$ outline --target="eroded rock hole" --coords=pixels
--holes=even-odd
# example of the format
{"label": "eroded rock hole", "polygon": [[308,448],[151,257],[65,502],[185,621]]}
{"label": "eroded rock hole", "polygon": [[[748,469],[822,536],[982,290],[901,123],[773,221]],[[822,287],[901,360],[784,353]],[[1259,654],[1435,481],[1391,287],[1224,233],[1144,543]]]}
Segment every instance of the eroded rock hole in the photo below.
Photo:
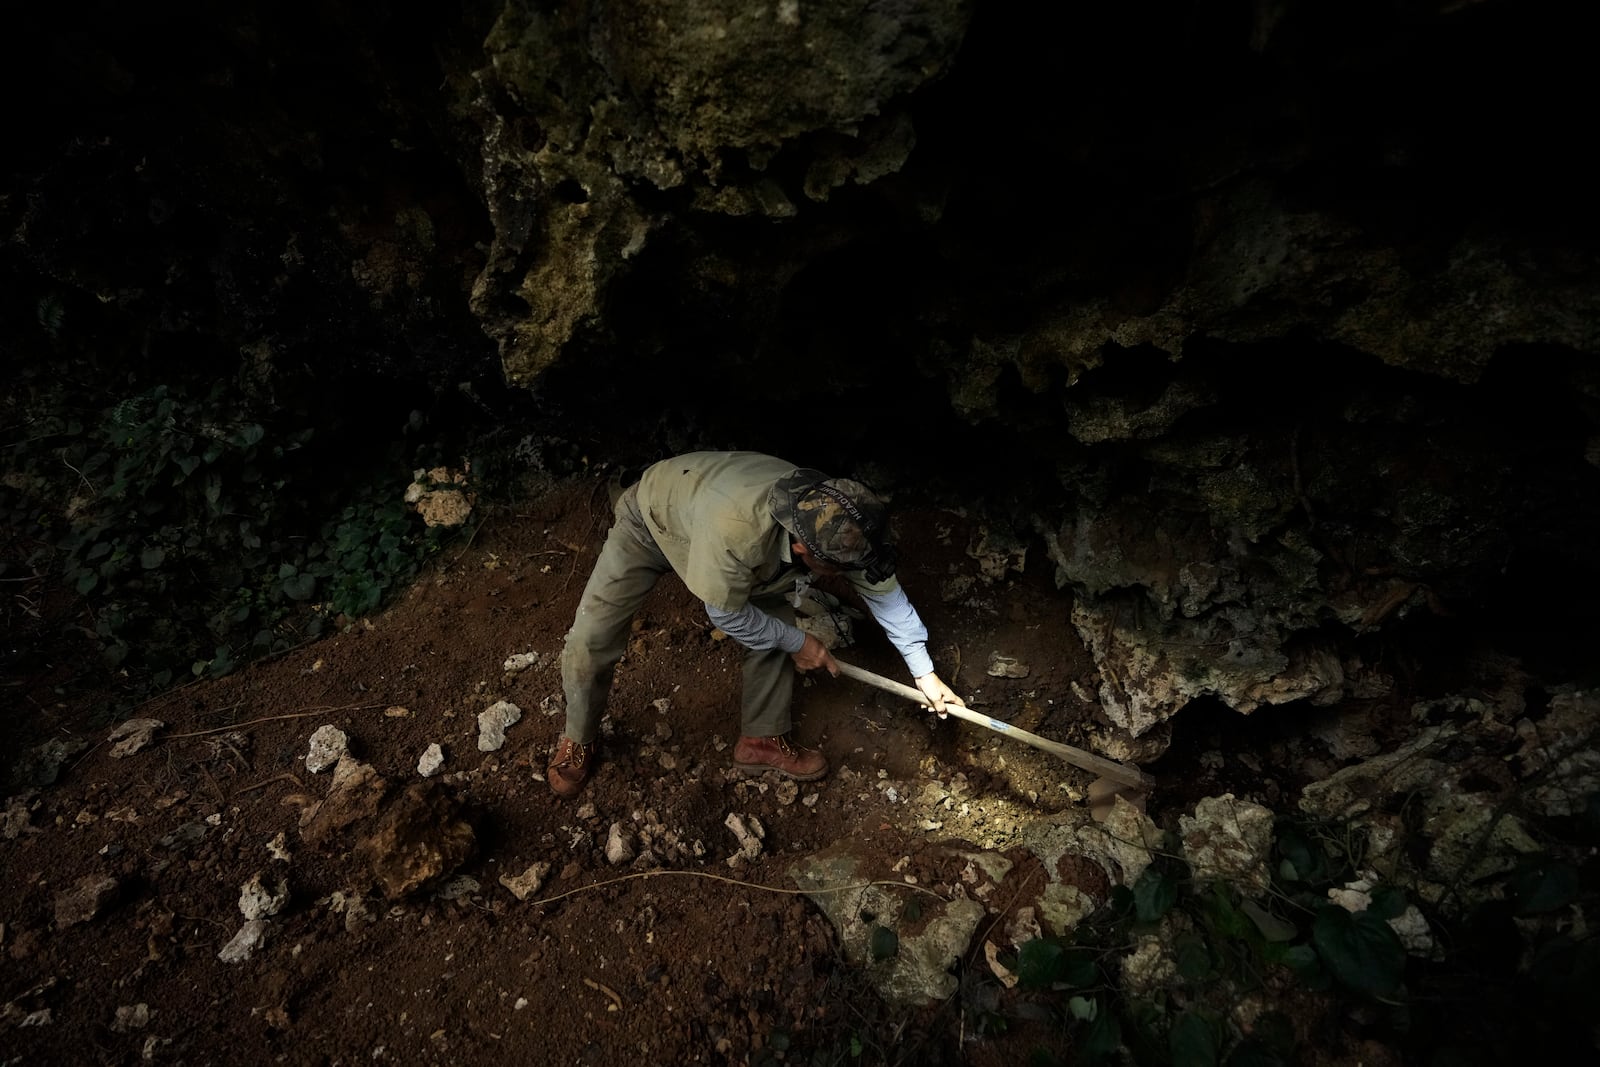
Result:
{"label": "eroded rock hole", "polygon": [[579,182],[573,179],[563,179],[554,186],[552,192],[556,199],[567,204],[582,204],[587,202],[589,198],[588,190]]}

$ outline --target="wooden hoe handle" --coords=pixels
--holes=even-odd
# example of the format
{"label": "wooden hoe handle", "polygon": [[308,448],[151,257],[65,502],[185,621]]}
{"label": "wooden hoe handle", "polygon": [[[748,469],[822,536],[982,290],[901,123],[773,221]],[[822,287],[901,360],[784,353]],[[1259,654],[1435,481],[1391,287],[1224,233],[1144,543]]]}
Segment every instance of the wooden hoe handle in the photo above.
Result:
{"label": "wooden hoe handle", "polygon": [[[1116,762],[1068,745],[1053,741],[961,706],[947,704],[945,709],[948,714],[1002,734],[1054,755],[1073,765],[1124,785],[1140,789],[1151,789],[1154,785],[1154,779],[1132,766]],[[842,674],[912,701],[924,707],[929,707],[927,698],[920,690],[834,658]]]}

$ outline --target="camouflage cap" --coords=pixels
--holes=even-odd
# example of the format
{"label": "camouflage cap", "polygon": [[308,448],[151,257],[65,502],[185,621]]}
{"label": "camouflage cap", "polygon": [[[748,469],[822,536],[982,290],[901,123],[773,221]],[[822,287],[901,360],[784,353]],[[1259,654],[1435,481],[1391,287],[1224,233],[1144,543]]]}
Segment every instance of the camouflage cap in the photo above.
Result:
{"label": "camouflage cap", "polygon": [[827,561],[847,566],[861,564],[881,545],[887,532],[888,509],[876,492],[862,482],[846,478],[830,478],[818,470],[802,468],[779,480],[768,495],[773,517],[813,553]]}

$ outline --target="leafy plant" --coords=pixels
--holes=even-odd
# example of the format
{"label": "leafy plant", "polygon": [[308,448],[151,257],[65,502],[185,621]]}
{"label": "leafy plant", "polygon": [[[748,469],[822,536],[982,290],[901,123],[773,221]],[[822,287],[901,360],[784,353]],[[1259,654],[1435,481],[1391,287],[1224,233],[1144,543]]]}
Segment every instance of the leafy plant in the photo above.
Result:
{"label": "leafy plant", "polygon": [[[352,469],[347,480],[329,480],[317,455],[318,429],[282,410],[258,410],[230,379],[195,386],[158,384],[89,411],[70,390],[36,389],[22,426],[29,434],[12,445],[15,470],[0,498],[11,527],[32,529],[34,572],[53,572],[84,602],[85,632],[99,644],[106,663],[140,687],[162,687],[185,675],[222,675],[253,656],[278,651],[320,633],[329,620],[372,613],[437,550],[443,535],[410,514],[402,499],[411,464],[393,451],[379,464]],[[40,324],[60,326],[60,315],[41,303]]]}
{"label": "leafy plant", "polygon": [[[1271,1020],[1244,1035],[1229,1020],[1228,1010],[1242,992],[1265,987],[1268,974],[1297,975],[1309,989],[1370,1002],[1404,997],[1405,954],[1388,921],[1407,909],[1405,894],[1387,887],[1376,890],[1368,910],[1354,913],[1327,902],[1326,888],[1352,873],[1343,835],[1333,827],[1290,824],[1278,838],[1277,878],[1265,898],[1252,898],[1219,881],[1199,881],[1176,855],[1160,855],[1131,886],[1114,889],[1105,907],[1079,926],[1071,938],[1037,938],[1019,947],[1014,968],[1020,989],[1053,995],[1058,1024],[1071,1034],[1075,1058],[1082,1063],[1097,1063],[1128,1055],[1135,1063],[1195,1067],[1243,1067],[1289,1062],[1294,1048],[1292,1029]],[[1126,953],[1151,933],[1158,933],[1176,978],[1147,996],[1133,996],[1116,986],[1117,970],[1106,971],[1101,961]]]}

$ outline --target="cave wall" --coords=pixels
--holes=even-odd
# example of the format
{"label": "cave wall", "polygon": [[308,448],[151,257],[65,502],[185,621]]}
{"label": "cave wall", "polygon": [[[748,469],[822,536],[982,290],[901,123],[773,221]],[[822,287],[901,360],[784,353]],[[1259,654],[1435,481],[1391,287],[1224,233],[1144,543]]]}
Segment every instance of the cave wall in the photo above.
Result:
{"label": "cave wall", "polygon": [[132,367],[199,359],[269,395],[276,384],[406,382],[433,398],[514,386],[574,418],[623,426],[640,448],[760,447],[972,509],[1041,545],[1102,672],[1101,707],[1130,744],[1199,696],[1238,708],[1369,695],[1391,684],[1371,637],[1429,624],[1494,636],[1563,676],[1584,671],[1600,499],[1597,223],[1582,132],[1568,116],[1584,90],[1576,17],[1560,5],[1505,2],[1024,5],[939,0],[484,3],[402,18],[362,3],[134,12],[110,5],[23,17],[31,55],[8,73],[9,99],[27,102],[12,136],[1,210],[8,341],[33,362],[60,348],[60,319],[89,324],[73,336]]}

